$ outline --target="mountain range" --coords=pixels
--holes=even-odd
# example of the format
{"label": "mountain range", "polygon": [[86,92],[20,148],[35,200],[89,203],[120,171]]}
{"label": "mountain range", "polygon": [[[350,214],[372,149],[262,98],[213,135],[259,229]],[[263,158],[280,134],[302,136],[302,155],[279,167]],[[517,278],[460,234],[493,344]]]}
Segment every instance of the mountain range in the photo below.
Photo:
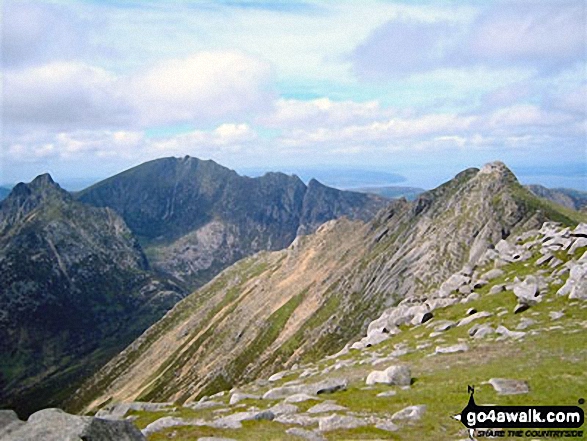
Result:
{"label": "mountain range", "polygon": [[262,250],[279,250],[289,245],[297,235],[311,233],[325,221],[342,216],[347,216],[353,219],[368,220],[388,202],[382,197],[334,189],[323,185],[313,179],[306,186],[297,176],[280,173],[268,173],[255,179],[243,176],[212,161],[205,161],[187,156],[181,159],[166,158],[148,162],[98,183],[76,194],[76,200],[98,207],[108,207],[119,213],[141,243],[154,269],[172,277],[189,290],[204,284],[221,270],[240,259]]}
{"label": "mountain range", "polygon": [[424,193],[412,202],[402,200],[392,201],[370,221],[332,220],[322,225],[313,235],[299,237],[285,250],[257,254],[229,267],[210,282],[180,302],[164,317],[84,384],[67,404],[74,410],[96,410],[109,403],[139,401],[172,402],[187,405],[207,396],[241,386],[285,368],[313,362],[342,349],[346,343],[366,333],[368,325],[387,309],[404,301],[419,302],[445,298],[461,286],[453,278],[470,278],[488,250],[509,236],[537,228],[549,220],[572,226],[585,219],[581,214],[537,197],[521,185],[506,165],[496,162],[479,169],[467,169],[436,189]]}
{"label": "mountain range", "polygon": [[40,175],[29,184],[19,183],[0,204],[0,350],[4,355],[0,361],[0,403],[26,414],[45,406],[60,404],[84,379],[130,343],[196,286],[206,282],[234,261],[261,250],[286,248],[298,234],[312,233],[322,222],[344,215],[358,219],[367,219],[387,202],[383,198],[332,189],[312,180],[307,186],[294,176],[272,173],[259,178],[245,178],[213,162],[186,157],[182,159],[167,158],[146,163],[75,194],[63,190],[48,174]]}

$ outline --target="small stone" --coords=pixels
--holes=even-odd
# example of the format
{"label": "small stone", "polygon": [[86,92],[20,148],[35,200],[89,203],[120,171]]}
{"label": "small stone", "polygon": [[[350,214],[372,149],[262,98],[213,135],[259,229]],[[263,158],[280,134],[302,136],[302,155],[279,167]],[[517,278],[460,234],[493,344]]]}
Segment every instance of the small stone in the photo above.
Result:
{"label": "small stone", "polygon": [[275,382],[280,380],[284,378],[288,373],[287,371],[283,371],[274,374],[269,377],[268,380],[270,382]]}
{"label": "small stone", "polygon": [[398,393],[394,390],[389,390],[391,391],[380,392],[382,393],[377,394],[377,397],[389,397],[394,396]]}
{"label": "small stone", "polygon": [[564,315],[564,313],[560,311],[553,311],[549,313],[549,316],[553,321],[562,318]]}
{"label": "small stone", "polygon": [[504,271],[500,269],[493,269],[488,271],[481,276],[482,279],[489,281],[502,276],[504,275]]}
{"label": "small stone", "polygon": [[496,330],[496,334],[497,333],[505,337],[510,338],[518,339],[523,337],[526,333],[525,332],[515,331],[511,331],[501,324]]}

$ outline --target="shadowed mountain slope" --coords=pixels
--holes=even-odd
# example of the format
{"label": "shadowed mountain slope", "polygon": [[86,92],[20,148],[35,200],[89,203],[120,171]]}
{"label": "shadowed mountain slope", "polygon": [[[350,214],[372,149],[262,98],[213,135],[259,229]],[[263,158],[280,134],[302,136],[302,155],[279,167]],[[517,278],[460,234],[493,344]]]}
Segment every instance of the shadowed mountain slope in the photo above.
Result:
{"label": "shadowed mountain slope", "polygon": [[164,158],[145,163],[99,183],[77,194],[78,200],[100,207],[110,207],[122,216],[132,231],[140,240],[154,269],[170,275],[187,287],[195,288],[202,285],[227,266],[242,258],[263,250],[276,250],[286,248],[297,235],[310,233],[325,221],[345,215],[355,219],[368,220],[388,203],[385,199],[375,196],[337,190],[324,186],[313,180],[306,186],[298,177],[277,173],[269,173],[257,178],[245,177],[212,161],[205,161],[187,156],[183,158]]}
{"label": "shadowed mountain slope", "polygon": [[122,219],[111,210],[86,206],[76,201],[45,173],[28,184],[18,184],[0,205],[0,354],[0,404],[13,407],[25,414],[40,407],[58,403],[72,388],[135,338],[182,298],[182,291],[173,284],[153,277],[149,272],[146,257]]}

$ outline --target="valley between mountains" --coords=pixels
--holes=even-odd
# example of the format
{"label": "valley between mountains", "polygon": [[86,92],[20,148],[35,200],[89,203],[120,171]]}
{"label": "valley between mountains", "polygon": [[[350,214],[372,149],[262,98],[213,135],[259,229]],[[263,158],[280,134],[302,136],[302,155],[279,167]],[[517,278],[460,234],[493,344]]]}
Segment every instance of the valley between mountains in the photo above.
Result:
{"label": "valley between mountains", "polygon": [[[468,400],[467,385],[475,385],[477,403],[575,405],[587,388],[587,219],[584,213],[537,196],[519,183],[513,173],[500,161],[466,170],[434,190],[424,192],[412,202],[341,191],[281,174],[246,179],[216,164],[187,157],[152,161],[71,196],[45,176],[14,191],[0,206],[3,247],[3,292],[9,305],[0,322],[5,336],[3,352],[13,354],[2,362],[3,403],[17,403],[44,390],[42,407],[57,406],[89,418],[45,410],[33,414],[27,423],[8,413],[0,414],[0,440],[14,440],[36,433],[41,422],[47,433],[62,433],[84,425],[86,439],[155,440],[237,439],[242,440],[434,439],[468,439],[466,428],[450,416],[460,412]],[[43,341],[33,341],[40,318],[23,327],[24,315],[34,298],[36,311],[55,304],[56,311],[77,307],[67,314],[87,318],[75,334],[62,318],[44,329]],[[43,384],[62,385],[64,371],[71,373],[75,386],[57,397]],[[29,368],[32,357],[43,357],[43,368]],[[38,275],[11,270],[24,267],[46,272]],[[84,292],[85,281],[96,287]],[[100,342],[112,341],[105,351]]]}

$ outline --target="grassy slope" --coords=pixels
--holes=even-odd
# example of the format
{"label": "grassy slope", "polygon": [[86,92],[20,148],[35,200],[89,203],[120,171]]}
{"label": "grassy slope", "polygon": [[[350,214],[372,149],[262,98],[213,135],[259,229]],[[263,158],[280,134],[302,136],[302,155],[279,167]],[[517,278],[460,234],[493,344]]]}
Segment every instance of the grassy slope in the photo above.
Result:
{"label": "grassy slope", "polygon": [[[399,431],[391,433],[370,427],[343,431],[326,432],[325,437],[329,440],[395,439],[408,441],[450,439],[466,439],[463,425],[451,419],[450,415],[459,413],[467,403],[467,385],[475,385],[477,404],[526,405],[575,405],[587,392],[587,317],[587,302],[555,296],[560,284],[551,284],[541,303],[518,315],[512,313],[516,300],[512,292],[488,295],[491,286],[514,280],[514,277],[536,272],[535,258],[526,262],[510,264],[504,267],[505,275],[475,291],[481,295],[477,301],[452,306],[435,312],[434,322],[440,320],[457,320],[465,316],[468,308],[494,312],[493,316],[477,321],[490,324],[495,328],[501,324],[513,331],[524,316],[537,322],[525,330],[526,336],[520,341],[510,339],[500,340],[495,335],[482,339],[471,339],[466,332],[473,324],[448,330],[438,337],[430,338],[431,326],[404,327],[402,333],[381,344],[363,351],[353,351],[335,360],[324,360],[301,367],[276,384],[296,379],[304,368],[316,367],[323,371],[345,361],[355,362],[354,366],[338,368],[334,375],[351,379],[348,390],[328,396],[358,415],[375,415],[386,417],[409,405],[425,404],[428,408],[423,418],[415,423],[402,423]],[[224,436],[241,440],[282,440],[297,439],[285,434],[287,426],[274,422],[248,422],[242,430],[222,430],[205,427],[184,427],[174,428],[149,436],[150,441],[164,440],[171,436],[177,440],[191,440],[203,436]],[[364,379],[370,371],[398,363],[410,365],[414,381],[409,391],[398,388],[396,396],[383,398],[375,395],[392,388],[382,385],[366,389]],[[531,392],[521,395],[499,396],[486,381],[495,377],[527,380]],[[210,418],[214,413],[209,410],[197,412],[183,407],[172,413],[136,412],[137,424],[142,427],[164,415],[204,418]],[[471,347],[468,352],[432,356],[437,345],[449,345],[465,341]],[[373,367],[369,361],[386,356],[400,346],[411,350],[408,354],[399,357],[398,362],[390,362]],[[249,406],[267,409],[278,402],[258,400],[247,400],[231,409],[235,411],[245,410]],[[260,394],[268,388],[249,385],[242,390]],[[553,311],[563,311],[563,317],[553,322],[549,315]],[[585,247],[577,250],[572,258],[576,259],[587,251]],[[298,405],[302,412],[315,403],[306,402]],[[570,256],[557,252],[557,256],[569,260]],[[326,378],[334,374],[320,375]],[[318,377],[312,377],[310,381],[316,381]],[[221,398],[226,403],[228,398]]]}

